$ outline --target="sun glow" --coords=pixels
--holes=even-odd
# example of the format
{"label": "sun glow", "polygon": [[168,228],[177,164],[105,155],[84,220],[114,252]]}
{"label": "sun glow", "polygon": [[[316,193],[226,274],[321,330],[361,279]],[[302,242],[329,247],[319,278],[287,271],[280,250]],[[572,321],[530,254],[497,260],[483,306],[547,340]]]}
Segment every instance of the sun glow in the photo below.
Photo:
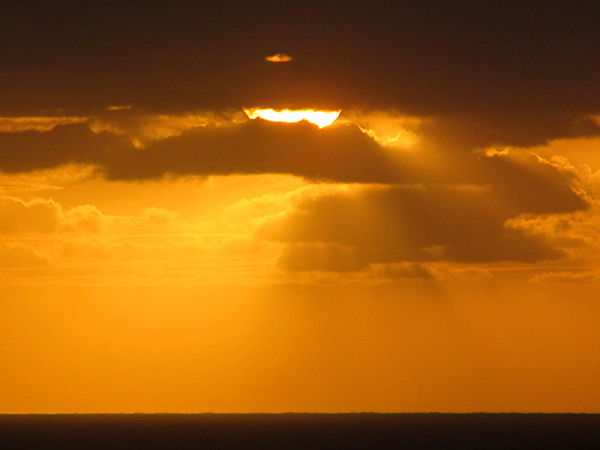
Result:
{"label": "sun glow", "polygon": [[259,118],[271,121],[292,123],[293,122],[298,122],[302,120],[306,120],[313,123],[322,128],[331,124],[337,119],[341,112],[341,110],[337,111],[317,111],[309,109],[301,110],[280,110],[253,108],[244,108],[244,113],[251,119]]}

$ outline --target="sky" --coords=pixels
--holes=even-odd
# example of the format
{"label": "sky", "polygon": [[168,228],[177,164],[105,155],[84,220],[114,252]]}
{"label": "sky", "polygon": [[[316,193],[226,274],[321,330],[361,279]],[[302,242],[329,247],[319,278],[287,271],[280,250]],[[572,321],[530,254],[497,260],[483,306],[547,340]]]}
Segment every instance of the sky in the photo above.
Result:
{"label": "sky", "polygon": [[[0,413],[209,412],[600,412],[600,198],[600,26],[600,5],[594,2],[354,1],[290,2],[73,2],[11,1],[0,17]],[[340,114],[329,126],[248,117],[253,109],[329,111]]]}

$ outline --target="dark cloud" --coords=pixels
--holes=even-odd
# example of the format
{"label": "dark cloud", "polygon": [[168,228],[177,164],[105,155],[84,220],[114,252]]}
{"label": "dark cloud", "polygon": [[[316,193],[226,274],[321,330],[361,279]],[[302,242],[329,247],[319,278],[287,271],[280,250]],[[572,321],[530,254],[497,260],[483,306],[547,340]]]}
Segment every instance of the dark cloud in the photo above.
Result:
{"label": "dark cloud", "polygon": [[[118,121],[102,119],[101,125],[110,131],[93,131],[88,123],[59,125],[48,131],[28,130],[17,132],[0,132],[0,170],[11,173],[56,167],[68,163],[87,163],[102,166],[108,178],[129,180],[159,178],[168,173],[176,175],[195,175],[280,173],[291,174],[315,180],[370,183],[404,183],[492,185],[523,202],[530,201],[529,212],[560,212],[571,200],[573,193],[569,186],[575,178],[574,174],[564,171],[533,155],[522,151],[479,153],[454,151],[447,148],[428,147],[427,140],[411,151],[384,148],[352,123],[340,123],[321,129],[307,122],[289,124],[270,122],[258,119],[239,123],[228,122],[193,127],[163,139],[140,138],[145,142],[145,148],[136,148],[132,143],[147,125],[142,118],[132,113],[119,111]],[[170,125],[149,123],[158,129]],[[90,123],[99,124],[97,118]]]}
{"label": "dark cloud", "polygon": [[[567,254],[553,244],[545,237],[505,226],[505,222],[510,218],[535,208],[539,212],[569,212],[587,208],[587,203],[565,184],[561,187],[566,192],[564,201],[554,204],[544,201],[535,193],[528,199],[529,192],[526,188],[517,193],[504,190],[498,186],[478,187],[422,186],[418,187],[364,187],[353,191],[326,195],[304,201],[288,216],[265,225],[260,234],[265,238],[294,245],[327,244],[353,249],[352,260],[374,263],[389,263],[407,261],[441,261],[478,262],[509,261],[532,262],[563,257]],[[319,270],[322,265],[307,266],[305,252],[299,253],[293,247],[279,263],[285,267]],[[536,187],[531,185],[529,191]]]}
{"label": "dark cloud", "polygon": [[[574,5],[570,2],[493,2],[469,1],[437,2],[405,1],[401,3],[383,0],[370,2],[281,2],[267,6],[242,1],[145,3],[125,2],[13,2],[0,17],[0,115],[47,113],[61,108],[81,112],[113,105],[130,105],[155,111],[216,110],[254,106],[312,106],[334,108],[394,108],[410,114],[452,117],[458,115],[489,124],[499,123],[490,133],[501,141],[526,142],[523,134],[515,141],[507,139],[510,123],[537,129],[535,135],[561,134],[552,128],[551,120],[562,122],[564,118],[600,111],[600,92],[597,88],[600,46],[600,7],[592,1]],[[277,53],[293,54],[294,60],[286,64],[270,64],[263,57]]]}
{"label": "dark cloud", "polygon": [[275,123],[259,119],[226,125],[210,125],[192,128],[176,136],[149,142],[145,148],[139,149],[126,141],[127,135],[119,136],[107,131],[93,132],[87,124],[60,125],[47,132],[32,130],[14,133],[0,132],[0,170],[14,173],[54,167],[68,163],[88,163],[101,165],[109,178],[129,180],[159,178],[168,173],[179,175],[196,175],[286,173],[310,178],[348,182],[398,182],[402,176],[389,154],[355,125],[342,124],[321,129],[307,122],[293,123]]}
{"label": "dark cloud", "polygon": [[497,153],[486,156],[481,155],[478,159],[479,167],[475,172],[486,179],[495,200],[504,204],[511,215],[515,215],[523,213],[556,214],[584,209],[588,208],[588,200],[582,197],[586,194],[582,192],[576,193],[573,189],[573,185],[577,177],[574,173],[567,171],[548,162],[529,152],[514,151],[503,153]]}
{"label": "dark cloud", "polygon": [[104,161],[111,153],[123,154],[127,152],[131,146],[122,139],[109,132],[102,132],[96,133],[91,130],[88,124],[82,123],[59,125],[48,131],[30,130],[19,132],[0,132],[0,171],[11,173],[31,171],[38,169],[54,168],[67,163],[98,163]]}
{"label": "dark cloud", "polygon": [[321,129],[307,122],[291,123],[275,123],[257,119],[238,124],[199,127],[184,132],[180,135],[153,142],[142,150],[127,152],[123,154],[113,153],[107,162],[107,174],[108,178],[129,179],[158,178],[166,173],[206,175],[239,173],[244,174],[277,173],[292,174],[312,179],[320,179],[347,182],[393,182],[399,180],[400,174],[390,155],[375,142],[352,124],[338,124]]}
{"label": "dark cloud", "polygon": [[443,116],[437,116],[420,127],[419,131],[422,135],[424,140],[423,145],[432,148],[450,150],[455,153],[462,152],[468,152],[474,149],[495,146],[506,146],[529,147],[547,144],[551,139],[585,137],[591,137],[600,135],[600,127],[597,121],[589,116],[573,113],[560,113],[550,110],[522,110],[516,109],[509,112],[478,114],[466,113],[457,111]]}

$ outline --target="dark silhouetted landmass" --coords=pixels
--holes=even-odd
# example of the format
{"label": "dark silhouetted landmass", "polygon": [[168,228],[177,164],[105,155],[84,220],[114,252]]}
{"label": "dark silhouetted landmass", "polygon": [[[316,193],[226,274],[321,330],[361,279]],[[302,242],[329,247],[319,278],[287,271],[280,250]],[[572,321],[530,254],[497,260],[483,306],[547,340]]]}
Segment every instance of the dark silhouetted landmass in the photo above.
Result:
{"label": "dark silhouetted landmass", "polygon": [[473,449],[499,449],[600,448],[600,415],[578,414],[189,414],[151,414],[107,415],[0,415],[0,448],[73,449],[262,449],[385,449],[398,448],[417,449],[450,448]]}

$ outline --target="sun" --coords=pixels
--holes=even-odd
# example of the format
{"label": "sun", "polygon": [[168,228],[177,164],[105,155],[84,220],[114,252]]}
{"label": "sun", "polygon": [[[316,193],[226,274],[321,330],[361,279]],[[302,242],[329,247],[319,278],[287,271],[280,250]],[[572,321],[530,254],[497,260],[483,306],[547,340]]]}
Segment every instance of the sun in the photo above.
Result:
{"label": "sun", "polygon": [[320,128],[322,128],[331,124],[337,119],[341,112],[341,110],[337,111],[319,111],[310,109],[296,110],[291,110],[287,109],[281,110],[254,108],[243,108],[244,113],[251,119],[259,118],[271,121],[292,123],[293,122],[298,122],[302,120],[306,120],[315,124]]}

